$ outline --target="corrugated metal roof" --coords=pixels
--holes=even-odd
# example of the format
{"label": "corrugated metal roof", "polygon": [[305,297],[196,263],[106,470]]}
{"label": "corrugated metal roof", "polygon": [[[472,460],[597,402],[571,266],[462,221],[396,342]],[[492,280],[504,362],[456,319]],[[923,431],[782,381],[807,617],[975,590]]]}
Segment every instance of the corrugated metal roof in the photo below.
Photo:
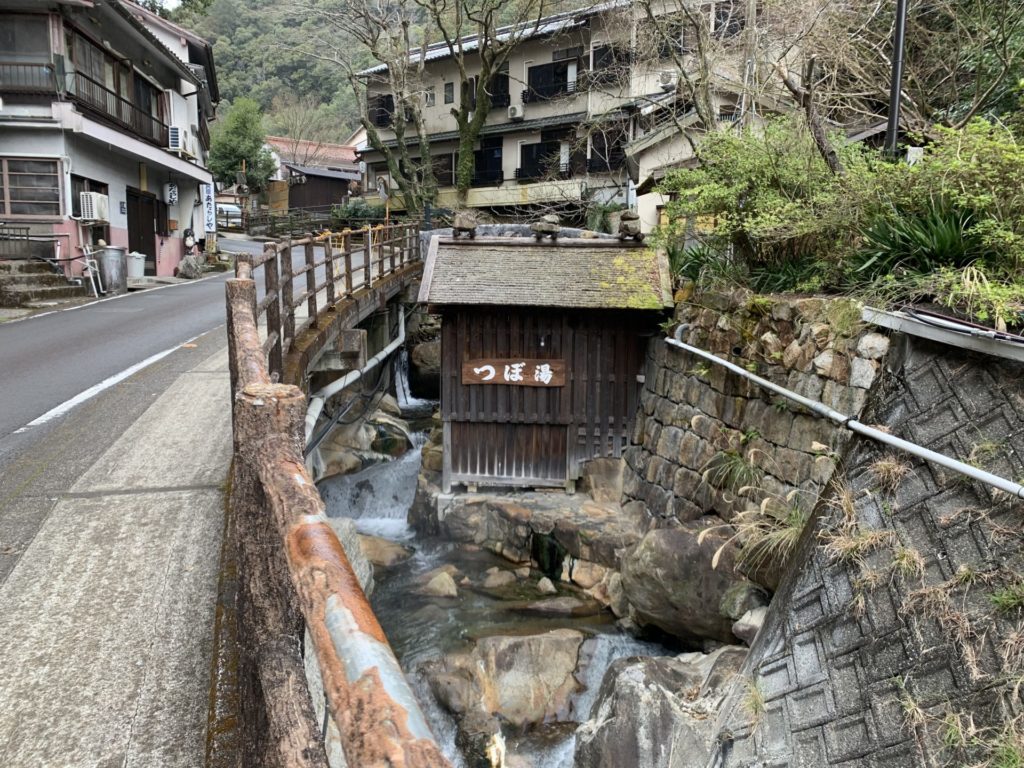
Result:
{"label": "corrugated metal roof", "polygon": [[453,239],[436,236],[432,239],[418,301],[440,306],[451,305],[528,306],[585,309],[618,309],[659,310],[672,305],[671,287],[667,257],[651,248],[613,240],[573,239],[537,242],[529,238]]}
{"label": "corrugated metal roof", "polygon": [[[530,31],[523,35],[521,39],[528,39],[547,36],[585,25],[590,16],[619,7],[626,7],[630,5],[629,0],[608,0],[590,7],[546,17],[540,20],[535,30],[532,22],[499,28],[496,35],[499,42],[508,39],[513,33],[525,29]],[[452,55],[448,44],[442,42],[429,46],[423,55],[426,62],[442,59]],[[478,36],[474,35],[462,38],[461,45],[464,52],[476,50],[478,45]],[[387,71],[387,64],[381,64],[358,72],[358,76],[366,76]],[[410,51],[410,61],[418,61],[421,55],[421,49],[417,48]]]}
{"label": "corrugated metal roof", "polygon": [[289,163],[285,163],[286,167],[296,172],[311,176],[326,178],[345,179],[343,180],[357,181],[361,179],[361,175],[358,169],[346,170],[339,170],[310,166],[305,166]]}

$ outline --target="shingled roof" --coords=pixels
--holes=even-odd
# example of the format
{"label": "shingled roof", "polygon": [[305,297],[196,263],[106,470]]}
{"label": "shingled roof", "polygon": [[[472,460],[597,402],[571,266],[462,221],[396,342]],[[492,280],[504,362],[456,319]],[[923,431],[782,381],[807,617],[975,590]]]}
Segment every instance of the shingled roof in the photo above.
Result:
{"label": "shingled roof", "polygon": [[586,309],[621,309],[660,310],[673,304],[667,258],[651,248],[614,240],[576,239],[537,242],[528,238],[498,238],[456,239],[433,236],[427,258],[418,301],[439,306],[452,305],[529,306]]}

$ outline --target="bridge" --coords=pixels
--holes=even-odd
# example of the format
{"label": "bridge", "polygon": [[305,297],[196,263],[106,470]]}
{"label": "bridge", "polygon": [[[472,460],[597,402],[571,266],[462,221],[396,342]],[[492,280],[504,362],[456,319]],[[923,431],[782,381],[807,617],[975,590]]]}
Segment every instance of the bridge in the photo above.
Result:
{"label": "bridge", "polygon": [[229,504],[238,566],[237,622],[239,642],[238,694],[242,764],[317,768],[328,765],[324,736],[329,725],[316,717],[303,651],[314,656],[332,720],[351,766],[447,766],[342,548],[325,516],[324,505],[306,468],[303,453],[307,403],[303,390],[310,368],[342,331],[354,328],[419,278],[421,270],[419,234],[415,225],[392,225],[267,244],[261,256],[237,259],[236,277],[226,283],[234,448]]}

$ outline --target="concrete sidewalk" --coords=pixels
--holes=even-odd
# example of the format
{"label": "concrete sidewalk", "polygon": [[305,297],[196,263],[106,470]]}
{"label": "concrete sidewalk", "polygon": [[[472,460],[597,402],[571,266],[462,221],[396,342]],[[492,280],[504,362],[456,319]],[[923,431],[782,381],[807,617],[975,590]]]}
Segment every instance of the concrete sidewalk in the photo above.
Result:
{"label": "concrete sidewalk", "polygon": [[204,763],[215,606],[224,515],[224,486],[232,449],[226,348],[222,349],[179,376],[61,497],[0,589],[0,764],[4,768],[108,768],[132,766],[198,768]]}

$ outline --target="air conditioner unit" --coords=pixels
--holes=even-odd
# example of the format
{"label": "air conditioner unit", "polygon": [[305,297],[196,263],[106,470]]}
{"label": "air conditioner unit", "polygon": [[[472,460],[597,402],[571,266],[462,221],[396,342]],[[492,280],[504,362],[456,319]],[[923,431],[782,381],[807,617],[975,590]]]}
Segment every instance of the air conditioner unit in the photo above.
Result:
{"label": "air conditioner unit", "polygon": [[507,114],[509,119],[515,121],[522,121],[525,117],[525,105],[510,105],[507,109]]}
{"label": "air conditioner unit", "polygon": [[86,192],[82,191],[80,197],[81,219],[85,221],[106,223],[109,222],[109,199],[107,195],[95,192]]}
{"label": "air conditioner unit", "polygon": [[190,147],[188,131],[178,126],[169,126],[168,131],[168,149],[174,152],[189,153]]}
{"label": "air conditioner unit", "polygon": [[668,92],[675,89],[678,81],[678,72],[671,70],[663,70],[659,76],[659,85],[662,90]]}

